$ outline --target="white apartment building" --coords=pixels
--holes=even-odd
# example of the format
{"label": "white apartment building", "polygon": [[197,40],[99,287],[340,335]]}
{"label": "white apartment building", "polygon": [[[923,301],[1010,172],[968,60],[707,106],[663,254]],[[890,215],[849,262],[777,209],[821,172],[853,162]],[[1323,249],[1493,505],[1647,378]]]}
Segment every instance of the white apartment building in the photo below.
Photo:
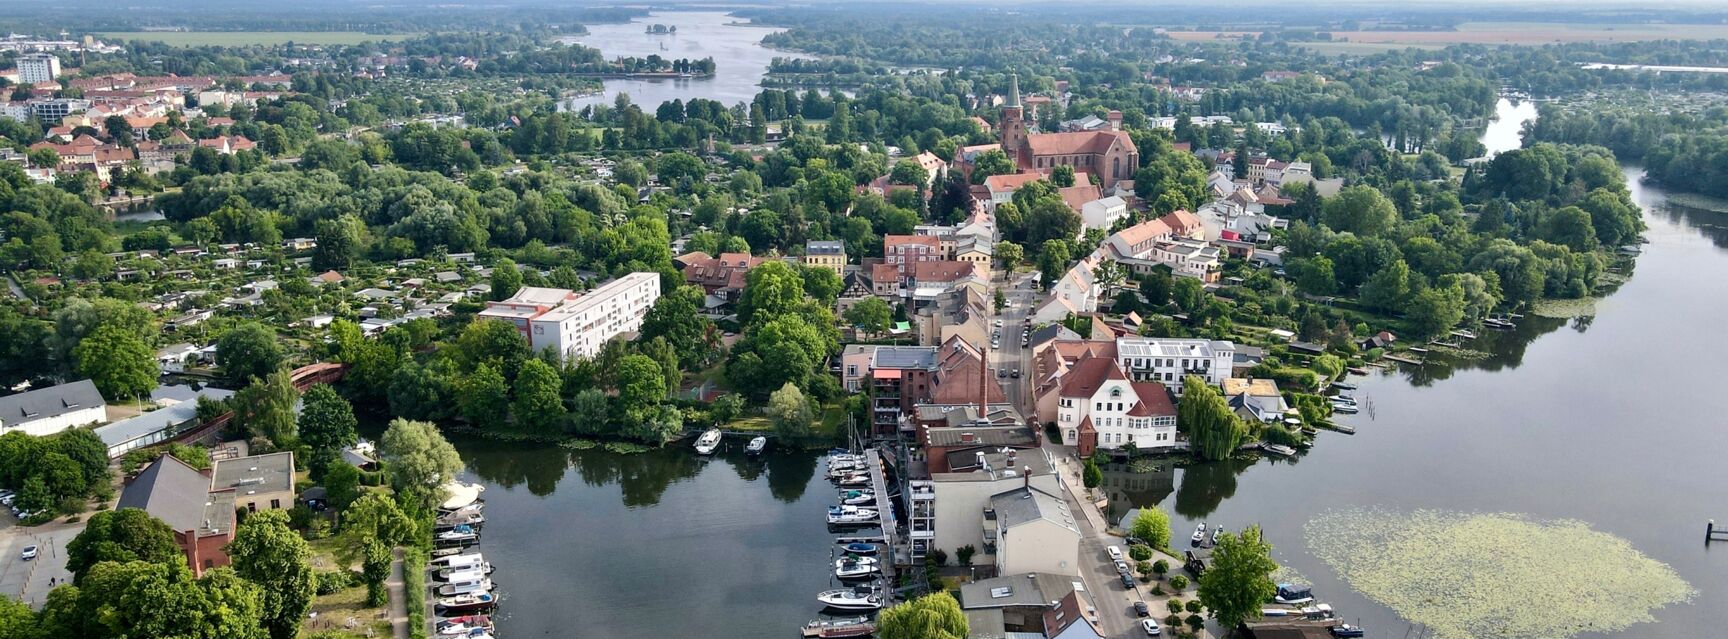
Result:
{"label": "white apartment building", "polygon": [[1164,384],[1154,381],[1131,381],[1115,360],[1104,358],[1088,358],[1080,361],[1063,379],[1057,403],[1057,422],[1064,444],[1076,447],[1083,456],[1098,448],[1117,449],[1130,444],[1139,449],[1170,447],[1176,444],[1177,413]]}
{"label": "white apartment building", "polygon": [[19,76],[19,83],[25,85],[53,82],[57,80],[61,72],[60,61],[55,55],[44,53],[35,53],[22,56],[17,60],[17,68]]}
{"label": "white apartment building", "polygon": [[565,289],[523,287],[507,300],[489,303],[487,309],[477,315],[481,319],[508,321],[526,336],[533,350],[554,349],[564,360],[595,356],[606,341],[622,333],[639,330],[646,313],[660,295],[660,279],[658,273],[639,272],[629,274],[580,295]]}
{"label": "white apartment building", "polygon": [[1130,378],[1136,381],[1159,381],[1179,395],[1184,377],[1190,375],[1200,376],[1210,385],[1219,386],[1231,376],[1235,347],[1233,342],[1218,340],[1131,337],[1122,337],[1117,339],[1117,363]]}

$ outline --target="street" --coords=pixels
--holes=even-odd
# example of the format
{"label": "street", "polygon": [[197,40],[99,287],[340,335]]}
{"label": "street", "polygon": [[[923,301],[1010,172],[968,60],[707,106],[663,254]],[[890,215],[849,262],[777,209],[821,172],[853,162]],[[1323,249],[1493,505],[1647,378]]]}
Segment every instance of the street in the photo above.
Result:
{"label": "street", "polygon": [[[66,570],[65,546],[82,531],[85,525],[82,521],[70,524],[58,522],[30,528],[21,527],[9,513],[0,513],[0,518],[5,521],[0,527],[0,594],[22,600],[33,608],[39,608],[45,601],[48,593],[53,587],[70,579],[72,574]],[[23,547],[38,545],[38,557],[27,562],[20,557]]]}

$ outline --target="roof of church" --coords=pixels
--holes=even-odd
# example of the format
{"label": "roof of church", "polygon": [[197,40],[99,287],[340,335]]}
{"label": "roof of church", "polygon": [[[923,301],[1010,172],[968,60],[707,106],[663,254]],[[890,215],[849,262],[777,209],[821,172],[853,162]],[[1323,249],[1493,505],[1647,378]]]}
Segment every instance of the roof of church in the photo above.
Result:
{"label": "roof of church", "polygon": [[1026,142],[1033,155],[1041,156],[1056,155],[1102,154],[1108,151],[1114,142],[1119,140],[1128,152],[1137,154],[1137,148],[1127,133],[1120,131],[1084,131],[1080,132],[1050,133],[1027,135]]}

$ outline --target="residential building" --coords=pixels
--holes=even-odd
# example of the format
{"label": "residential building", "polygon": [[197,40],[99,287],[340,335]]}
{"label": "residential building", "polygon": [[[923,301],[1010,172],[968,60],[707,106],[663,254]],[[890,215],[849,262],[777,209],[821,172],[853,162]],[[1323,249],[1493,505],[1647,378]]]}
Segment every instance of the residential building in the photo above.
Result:
{"label": "residential building", "polygon": [[1232,410],[1244,419],[1264,423],[1275,423],[1285,418],[1290,406],[1285,402],[1275,381],[1270,379],[1242,378],[1226,378],[1221,385],[1223,394]]}
{"label": "residential building", "polygon": [[209,493],[229,492],[232,496],[232,508],[255,512],[262,509],[273,510],[286,510],[294,507],[296,495],[294,484],[295,469],[292,450],[274,453],[229,459],[219,459],[214,462],[209,489]]}
{"label": "residential building", "polygon": [[958,287],[968,284],[984,287],[987,275],[980,273],[975,262],[951,261],[923,261],[910,264],[910,269],[905,275],[905,288],[914,307],[920,307],[935,302],[941,295]]}
{"label": "residential building", "polygon": [[806,249],[803,262],[805,266],[831,270],[837,275],[844,276],[847,259],[843,240],[811,240],[806,243]]}
{"label": "residential building", "polygon": [[[974,563],[993,563],[996,550],[989,545],[998,535],[993,522],[980,526],[994,496],[1030,486],[1051,494],[1060,494],[1061,486],[1050,454],[1036,446],[1036,435],[1009,431],[1030,431],[1025,425],[998,429],[926,429],[926,437],[938,443],[960,444],[960,439],[970,437],[973,443],[963,449],[951,449],[941,455],[947,468],[940,472],[933,468],[929,475],[931,490],[927,500],[934,515],[934,531],[928,538],[929,548],[942,550],[952,556],[959,548],[969,545],[979,551]],[[1033,442],[1022,448],[986,445],[991,441]]]}
{"label": "residential building", "polygon": [[1079,212],[1082,222],[1082,235],[1085,230],[1098,229],[1107,231],[1114,228],[1116,224],[1128,216],[1128,207],[1126,201],[1119,196],[1110,196],[1104,198],[1091,200],[1082,205]]}
{"label": "residential building", "polygon": [[232,540],[236,523],[234,490],[212,491],[209,471],[199,471],[172,455],[162,455],[126,484],[116,505],[116,509],[135,508],[143,510],[172,529],[175,542],[186,556],[187,564],[195,575],[202,575],[206,570],[230,564],[224,549]]}
{"label": "residential building", "polygon": [[57,81],[61,72],[60,60],[57,56],[46,53],[32,53],[21,56],[17,59],[18,85],[29,85],[51,83]]}
{"label": "residential building", "polygon": [[986,280],[992,277],[993,253],[994,243],[991,238],[983,235],[962,235],[956,240],[953,259],[959,262],[972,264],[975,268],[978,275]]}
{"label": "residential building", "polygon": [[38,436],[48,435],[78,426],[106,421],[105,401],[91,380],[86,379],[50,387],[32,390],[0,398],[0,433],[18,432]]}
{"label": "residential building", "polygon": [[692,252],[675,258],[674,263],[680,265],[687,283],[702,287],[707,294],[716,298],[720,302],[728,304],[735,302],[744,289],[748,271],[766,262],[768,258],[756,257],[746,253],[723,253],[715,258],[701,252]]}
{"label": "residential building", "polygon": [[1034,638],[1059,639],[1097,639],[1102,636],[1087,618],[1098,614],[1096,599],[1081,586],[1078,578],[1071,570],[1053,573],[1043,572],[1022,574],[1004,572],[1002,576],[974,581],[961,586],[959,600],[968,621],[970,636],[981,639],[1029,639]]}
{"label": "residential building", "polygon": [[1136,381],[1160,381],[1180,396],[1183,378],[1190,375],[1199,376],[1211,385],[1219,386],[1231,375],[1235,348],[1232,342],[1219,340],[1135,337],[1117,338],[1117,363],[1130,378]]}
{"label": "residential building", "polygon": [[495,319],[509,322],[526,336],[533,350],[551,350],[565,360],[593,357],[604,343],[619,334],[639,330],[644,316],[660,295],[660,281],[657,273],[639,272],[629,274],[579,295],[567,289],[524,287],[507,300],[489,303],[487,309],[477,315],[483,319]]}
{"label": "residential building", "polygon": [[1039,572],[1072,575],[1078,572],[1078,551],[1080,534],[1073,514],[1059,493],[1031,487],[1029,483],[1025,486],[991,496],[989,505],[983,512],[986,555],[993,555],[998,574],[1010,575]]}
{"label": "residential building", "polygon": [[1154,381],[1131,381],[1114,358],[1092,357],[1078,362],[1062,380],[1057,401],[1057,425],[1065,445],[1074,446],[1082,457],[1099,448],[1112,450],[1131,445],[1138,449],[1167,448],[1176,444],[1177,411],[1164,385]]}
{"label": "residential building", "polygon": [[900,278],[910,277],[912,273],[912,265],[923,262],[934,262],[942,259],[943,253],[939,238],[927,235],[885,235],[883,239],[884,245],[884,264],[892,265]]}

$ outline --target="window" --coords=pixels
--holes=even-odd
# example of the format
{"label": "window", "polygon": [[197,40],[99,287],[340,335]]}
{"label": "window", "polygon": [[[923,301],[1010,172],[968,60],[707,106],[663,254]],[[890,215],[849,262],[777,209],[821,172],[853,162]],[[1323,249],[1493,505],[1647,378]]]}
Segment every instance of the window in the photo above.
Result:
{"label": "window", "polygon": [[271,499],[271,509],[281,509],[280,499]]}
{"label": "window", "polygon": [[248,502],[247,506],[248,512],[256,512],[256,502]]}
{"label": "window", "polygon": [[213,560],[205,559],[203,562],[203,569],[209,569],[213,568]]}

